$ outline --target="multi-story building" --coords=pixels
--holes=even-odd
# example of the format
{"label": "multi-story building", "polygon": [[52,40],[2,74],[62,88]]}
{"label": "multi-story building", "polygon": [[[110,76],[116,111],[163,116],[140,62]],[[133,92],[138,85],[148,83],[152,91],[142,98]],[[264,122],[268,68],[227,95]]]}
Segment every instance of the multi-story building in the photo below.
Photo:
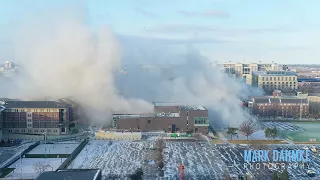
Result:
{"label": "multi-story building", "polygon": [[269,71],[265,72],[259,71],[257,71],[252,73],[252,85],[263,89],[266,91],[282,90],[286,90],[291,89],[293,90],[298,88],[297,74],[295,72],[287,71]]}
{"label": "multi-story building", "polygon": [[252,72],[259,71],[274,71],[278,70],[279,66],[278,65],[274,63],[270,64],[252,63],[247,64],[243,63],[234,63],[228,62],[230,63],[225,63],[222,65],[225,73],[229,74],[233,74],[237,77],[239,77],[244,78],[247,84],[251,85],[252,83]]}
{"label": "multi-story building", "polygon": [[3,109],[1,113],[1,116],[3,124],[3,129],[10,133],[36,134],[41,134],[45,133],[53,135],[67,134],[69,125],[71,123],[70,118],[70,106],[66,104],[53,101],[6,101],[3,105]]}
{"label": "multi-story building", "polygon": [[169,132],[193,132],[208,133],[209,120],[208,119],[208,111],[205,107],[201,106],[187,105],[181,105],[174,103],[154,103],[154,113],[148,114],[113,114],[113,126],[118,129],[134,130],[149,131],[157,131],[157,130]]}
{"label": "multi-story building", "polygon": [[6,107],[2,106],[1,102],[0,104],[0,139],[2,139],[3,127],[3,123],[2,112],[5,108]]}
{"label": "multi-story building", "polygon": [[278,117],[292,118],[307,117],[309,113],[309,102],[308,98],[283,97],[277,97],[279,98],[274,97],[262,96],[260,97],[253,97],[250,102],[252,110],[252,113],[261,117],[277,118]]}

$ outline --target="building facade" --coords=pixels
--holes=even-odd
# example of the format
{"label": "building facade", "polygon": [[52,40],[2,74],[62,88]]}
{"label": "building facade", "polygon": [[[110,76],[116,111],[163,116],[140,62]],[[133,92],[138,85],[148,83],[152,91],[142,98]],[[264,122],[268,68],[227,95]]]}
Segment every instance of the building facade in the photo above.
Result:
{"label": "building facade", "polygon": [[298,88],[297,74],[295,72],[285,71],[269,71],[265,72],[259,71],[257,71],[252,73],[252,85],[263,89],[266,91],[283,90],[289,89],[293,90]]}
{"label": "building facade", "polygon": [[57,135],[64,134],[68,133],[68,127],[70,123],[70,114],[69,109],[71,108],[67,105],[53,101],[6,101],[3,106],[4,108],[1,114],[3,125],[3,129],[9,133],[35,134],[42,134],[46,133],[50,135]]}
{"label": "building facade", "polygon": [[271,64],[252,63],[247,63],[249,64],[243,63],[234,63],[228,62],[230,63],[226,63],[222,64],[222,66],[224,70],[225,73],[229,74],[233,74],[237,77],[239,77],[244,78],[245,82],[250,85],[252,84],[252,72],[259,71],[277,71],[279,68],[278,64],[273,63]]}
{"label": "building facade", "polygon": [[277,98],[271,97],[267,97],[261,96],[263,97],[255,97],[251,99],[251,103],[252,113],[260,117],[277,118],[277,117],[292,118],[300,118],[300,117],[304,118],[308,116],[309,114],[309,101],[307,98],[303,98],[281,97]]}
{"label": "building facade", "polygon": [[187,132],[204,133],[208,133],[209,120],[208,119],[208,110],[201,106],[184,105],[184,106],[178,104],[172,103],[154,103],[154,113],[148,114],[113,114],[113,126],[118,129],[134,130],[147,131],[162,131],[174,133],[177,132]]}

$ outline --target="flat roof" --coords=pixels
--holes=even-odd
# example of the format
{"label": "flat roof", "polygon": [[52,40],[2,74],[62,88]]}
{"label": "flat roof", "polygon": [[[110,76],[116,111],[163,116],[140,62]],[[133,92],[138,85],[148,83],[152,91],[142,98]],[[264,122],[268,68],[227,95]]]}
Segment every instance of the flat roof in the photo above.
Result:
{"label": "flat roof", "polygon": [[162,112],[160,113],[156,113],[140,114],[113,114],[113,118],[118,119],[134,118],[147,117],[180,117],[180,114],[178,113],[166,113]]}
{"label": "flat roof", "polygon": [[281,97],[275,98],[272,96],[265,96],[261,97],[253,97],[252,99],[254,103],[293,103],[298,104],[303,103],[307,103],[309,102],[307,98],[291,97]]}
{"label": "flat roof", "polygon": [[99,173],[101,173],[101,170],[99,169],[70,169],[72,170],[68,170],[50,171],[46,171],[36,178],[36,180],[65,180],[63,179],[72,180],[96,180],[98,177]]}
{"label": "flat roof", "polygon": [[297,76],[297,73],[292,71],[265,71],[267,72],[263,71],[256,71],[252,72],[254,75],[267,76]]}
{"label": "flat roof", "polygon": [[65,108],[70,107],[67,104],[63,103],[61,103],[53,101],[7,101],[2,105],[9,109],[12,108]]}
{"label": "flat roof", "polygon": [[166,106],[171,107],[169,106],[174,106],[178,107],[183,110],[207,110],[204,106],[198,105],[184,105],[180,103],[168,102],[154,102],[154,106],[160,107],[162,106]]}

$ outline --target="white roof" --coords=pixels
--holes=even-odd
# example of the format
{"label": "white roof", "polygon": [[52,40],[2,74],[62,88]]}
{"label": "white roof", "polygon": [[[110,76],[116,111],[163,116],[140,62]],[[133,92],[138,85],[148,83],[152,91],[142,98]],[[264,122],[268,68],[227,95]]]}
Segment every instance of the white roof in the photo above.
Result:
{"label": "white roof", "polygon": [[206,110],[206,108],[200,105],[185,105],[177,103],[169,102],[158,102],[154,103],[154,106],[178,106],[182,109],[195,110]]}

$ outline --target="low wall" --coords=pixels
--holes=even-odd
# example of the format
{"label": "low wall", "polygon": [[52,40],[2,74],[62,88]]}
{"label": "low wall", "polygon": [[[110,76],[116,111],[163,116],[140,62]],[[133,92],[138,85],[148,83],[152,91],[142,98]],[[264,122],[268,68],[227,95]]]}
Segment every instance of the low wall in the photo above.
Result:
{"label": "low wall", "polygon": [[99,131],[95,132],[95,139],[102,140],[141,140],[141,132],[121,132],[103,131]]}
{"label": "low wall", "polygon": [[67,167],[71,162],[75,157],[76,159],[76,157],[87,144],[88,142],[88,140],[86,139],[81,142],[81,143],[69,156],[58,168],[58,170],[64,169],[67,168]]}

